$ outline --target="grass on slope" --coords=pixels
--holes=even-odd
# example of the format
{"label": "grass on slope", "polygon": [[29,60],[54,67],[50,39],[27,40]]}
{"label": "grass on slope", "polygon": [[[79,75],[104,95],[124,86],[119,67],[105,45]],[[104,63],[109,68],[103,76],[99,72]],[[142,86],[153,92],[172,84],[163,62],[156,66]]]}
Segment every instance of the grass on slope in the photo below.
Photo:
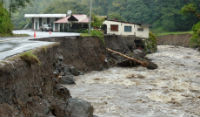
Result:
{"label": "grass on slope", "polygon": [[0,37],[28,37],[30,35],[26,34],[0,34]]}
{"label": "grass on slope", "polygon": [[168,35],[172,35],[185,34],[193,34],[193,32],[191,31],[187,31],[185,32],[164,32],[160,33],[156,33],[155,32],[156,36],[163,36]]}

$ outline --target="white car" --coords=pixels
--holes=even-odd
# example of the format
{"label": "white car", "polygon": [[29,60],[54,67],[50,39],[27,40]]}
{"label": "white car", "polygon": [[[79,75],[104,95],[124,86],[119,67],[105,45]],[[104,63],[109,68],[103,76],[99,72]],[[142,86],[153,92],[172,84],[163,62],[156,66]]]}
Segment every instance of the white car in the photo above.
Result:
{"label": "white car", "polygon": [[51,26],[47,24],[43,24],[45,25],[42,25],[40,29],[42,30],[40,31],[53,31]]}

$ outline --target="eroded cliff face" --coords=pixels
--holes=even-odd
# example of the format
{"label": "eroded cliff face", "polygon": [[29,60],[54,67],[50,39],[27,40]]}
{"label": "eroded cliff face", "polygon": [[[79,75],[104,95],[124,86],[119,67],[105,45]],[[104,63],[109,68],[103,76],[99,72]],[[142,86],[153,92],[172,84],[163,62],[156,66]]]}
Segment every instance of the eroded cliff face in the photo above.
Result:
{"label": "eroded cliff face", "polygon": [[72,98],[69,91],[62,84],[69,83],[73,83],[69,78],[73,80],[73,75],[78,75],[72,69],[76,68],[82,72],[86,72],[94,70],[101,70],[109,67],[107,59],[106,47],[107,47],[121,51],[132,51],[131,47],[135,49],[134,40],[124,40],[119,38],[110,40],[106,39],[107,45],[104,45],[98,38],[90,37],[82,38],[84,37],[60,37],[56,38],[41,39],[39,40],[57,42],[60,44],[54,44],[50,46],[46,47],[42,47],[32,51],[40,60],[40,64],[35,63],[33,64],[29,64],[21,59],[19,55],[12,57],[0,62],[0,117],[56,117],[93,117],[93,108],[90,103],[87,102],[80,99]]}
{"label": "eroded cliff face", "polygon": [[108,66],[105,61],[106,57],[106,50],[104,46],[100,40],[98,38],[94,37],[58,37],[54,38],[50,38],[38,39],[42,41],[58,42],[61,44],[57,50],[57,52],[64,56],[64,63],[70,65],[72,65],[78,69],[84,72],[95,70],[101,70],[108,67]]}
{"label": "eroded cliff face", "polygon": [[[104,49],[101,48],[101,45],[98,39],[86,39],[74,38],[66,40],[65,38],[56,40],[61,43],[52,45],[54,46],[45,47],[39,48],[41,49],[34,50],[34,54],[39,58],[41,64],[31,64],[31,65],[20,59],[20,55],[10,58],[0,63],[0,117],[42,117],[54,116],[59,117],[93,117],[93,107],[89,103],[79,99],[75,99],[71,98],[70,93],[66,88],[62,87],[62,84],[59,79],[61,76],[61,74],[55,74],[55,70],[60,69],[54,65],[60,61],[62,62],[58,63],[65,67],[63,68],[67,70],[67,65],[72,65],[83,71],[96,70],[100,70],[106,67],[103,56],[104,55]],[[65,73],[65,76],[71,75],[73,74]],[[62,56],[62,60],[60,60],[59,56]]]}

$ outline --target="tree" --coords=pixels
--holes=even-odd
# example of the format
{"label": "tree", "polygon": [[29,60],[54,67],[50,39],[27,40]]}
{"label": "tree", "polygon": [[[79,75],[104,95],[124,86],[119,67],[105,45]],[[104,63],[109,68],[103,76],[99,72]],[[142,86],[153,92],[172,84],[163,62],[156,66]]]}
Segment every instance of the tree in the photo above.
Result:
{"label": "tree", "polygon": [[8,11],[4,8],[3,7],[3,6],[0,2],[0,35],[12,34],[12,27],[13,27],[10,19]]}
{"label": "tree", "polygon": [[18,9],[22,7],[25,7],[28,2],[29,4],[30,0],[0,0],[0,4],[1,2],[5,7],[6,5],[6,7],[9,11],[10,13],[14,12]]}
{"label": "tree", "polygon": [[108,19],[110,20],[114,20],[125,21],[125,19],[118,13],[114,12],[110,14],[108,14]]}
{"label": "tree", "polygon": [[[191,14],[195,16],[199,19],[200,19],[200,6],[198,6],[200,3],[200,1],[194,1],[184,6],[181,10],[183,14],[187,15],[191,15]],[[200,47],[200,22],[198,22],[198,23],[194,25],[192,29],[193,33],[192,38],[190,40],[192,48],[193,47]]]}
{"label": "tree", "polygon": [[[198,22],[198,18],[192,14],[184,15],[180,12],[180,10],[183,6],[187,4],[192,3],[196,4],[197,7],[197,8],[200,7],[198,4],[199,4],[198,0],[93,0],[93,13],[96,15],[104,16],[108,16],[110,20],[111,19],[114,19],[137,23],[151,24],[153,30],[156,31],[186,31],[191,30],[192,26]],[[81,13],[88,14],[89,8],[89,0],[38,0],[34,0],[38,2],[37,3],[33,3],[34,6],[44,6],[33,10],[36,13],[66,13],[68,9],[69,10],[73,10],[73,13]],[[12,0],[4,0],[4,2],[6,1],[10,1]],[[18,16],[23,16],[23,15],[20,11],[21,15]],[[30,7],[30,5],[28,9],[32,8]],[[20,17],[18,18],[20,22]],[[14,0],[12,1],[17,1],[18,0]],[[46,10],[42,10],[45,9],[46,7]]]}
{"label": "tree", "polygon": [[45,13],[67,13],[68,10],[72,10],[73,13],[77,13],[80,14],[84,13],[88,13],[89,9],[86,8],[89,8],[85,5],[78,2],[79,1],[69,0],[65,1],[61,0],[55,0],[57,1],[51,3],[45,11]]}
{"label": "tree", "polygon": [[92,27],[96,29],[100,29],[103,24],[103,21],[106,19],[104,17],[100,17],[100,16],[93,15],[92,18]]}
{"label": "tree", "polygon": [[200,13],[199,13],[197,5],[193,3],[192,3],[185,5],[181,10],[183,14],[189,15],[187,14],[192,14],[199,18],[200,20]]}

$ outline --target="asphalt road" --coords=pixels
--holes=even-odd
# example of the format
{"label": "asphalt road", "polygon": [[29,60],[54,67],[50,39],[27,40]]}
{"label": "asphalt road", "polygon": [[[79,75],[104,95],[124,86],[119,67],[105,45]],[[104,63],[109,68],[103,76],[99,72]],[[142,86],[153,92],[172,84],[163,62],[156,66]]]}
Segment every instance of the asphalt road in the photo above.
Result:
{"label": "asphalt road", "polygon": [[[3,60],[9,57],[23,52],[26,51],[43,46],[45,46],[53,43],[53,42],[35,41],[30,40],[30,39],[34,39],[34,32],[30,30],[20,30],[16,31],[13,31],[13,33],[18,34],[27,34],[31,36],[27,37],[9,37],[3,38],[5,37],[0,37],[0,60]],[[73,36],[78,36],[81,34],[77,33],[68,33],[56,32],[52,32],[51,34],[48,32],[36,32],[36,38],[52,37],[56,37]]]}

